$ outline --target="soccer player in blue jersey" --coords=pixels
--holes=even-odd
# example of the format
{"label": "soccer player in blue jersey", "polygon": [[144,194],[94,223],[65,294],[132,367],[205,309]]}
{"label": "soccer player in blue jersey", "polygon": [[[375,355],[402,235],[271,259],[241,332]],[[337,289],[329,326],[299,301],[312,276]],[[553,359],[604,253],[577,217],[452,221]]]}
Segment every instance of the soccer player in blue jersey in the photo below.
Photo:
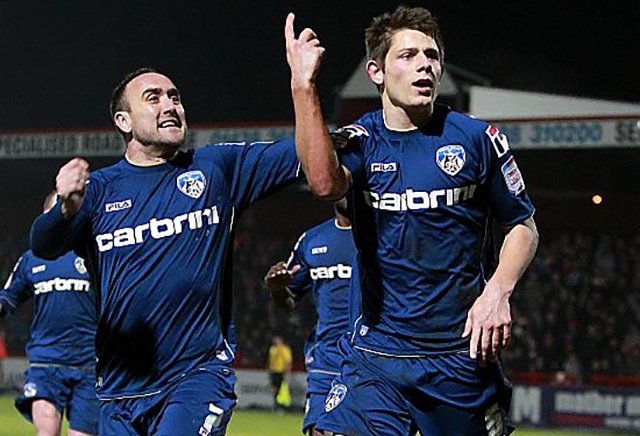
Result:
{"label": "soccer player in blue jersey", "polygon": [[[98,401],[95,388],[95,335],[97,324],[96,296],[92,289],[90,278],[83,259],[70,252],[57,260],[49,261],[37,257],[30,251],[26,251],[18,261],[3,290],[0,290],[0,318],[10,315],[22,304],[33,298],[35,305],[34,316],[31,325],[31,336],[26,348],[29,365],[25,375],[25,382],[22,395],[15,400],[16,408],[35,425],[37,434],[41,436],[60,436],[62,419],[65,412],[69,423],[68,436],[83,436],[98,434]],[[52,192],[45,198],[44,213],[56,203],[56,193]]]}
{"label": "soccer player in blue jersey", "polygon": [[[511,431],[505,420],[511,389],[500,368],[499,349],[507,344],[511,334],[510,295],[534,255],[539,240],[527,191],[505,136],[495,126],[435,104],[444,66],[444,48],[437,22],[427,9],[400,7],[393,12],[376,17],[366,31],[367,73],[380,92],[383,109],[366,114],[353,124],[337,131],[332,142],[323,120],[315,80],[324,50],[314,32],[306,28],[295,38],[293,14],[286,19],[285,34],[296,120],[296,147],[311,190],[321,198],[332,200],[348,195],[353,207],[352,225],[360,260],[354,267],[362,294],[361,316],[354,327],[350,352],[343,362],[341,374],[327,398],[318,428],[348,435],[407,435],[414,424],[423,435],[504,435]],[[506,234],[496,267],[488,270],[485,256],[491,218],[501,224]]]}
{"label": "soccer player in blue jersey", "polygon": [[325,399],[331,388],[332,381],[340,372],[341,353],[338,348],[338,341],[348,330],[349,324],[350,282],[352,267],[356,252],[351,231],[351,225],[344,209],[345,201],[341,201],[334,206],[336,216],[308,230],[300,236],[287,262],[279,262],[271,267],[264,278],[265,285],[269,290],[276,305],[289,313],[294,310],[297,302],[311,292],[314,299],[318,320],[305,346],[305,360],[307,372],[307,392],[303,432],[315,436],[320,436],[324,434],[314,428],[324,408]]}
{"label": "soccer player in blue jersey", "polygon": [[111,105],[112,119],[126,141],[126,155],[115,165],[90,173],[86,160],[75,158],[61,168],[56,179],[60,199],[53,209],[36,220],[32,228],[32,250],[41,257],[54,258],[72,249],[85,254],[89,267],[95,272],[100,309],[96,348],[101,435],[201,435],[224,435],[236,400],[234,392],[235,376],[232,366],[235,348],[231,310],[231,247],[234,225],[247,206],[297,178],[299,167],[293,139],[267,143],[229,143],[204,146],[195,150],[181,151],[187,131],[185,112],[178,89],[168,77],[149,68],[128,74],[114,90]]}

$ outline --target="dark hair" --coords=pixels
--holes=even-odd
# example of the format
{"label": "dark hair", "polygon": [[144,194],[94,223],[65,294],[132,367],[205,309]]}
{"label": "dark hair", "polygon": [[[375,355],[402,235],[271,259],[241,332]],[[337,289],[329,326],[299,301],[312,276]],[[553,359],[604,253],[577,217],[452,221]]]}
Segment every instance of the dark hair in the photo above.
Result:
{"label": "dark hair", "polygon": [[391,45],[391,40],[394,34],[399,31],[405,29],[416,30],[433,37],[440,51],[440,60],[442,65],[444,65],[444,45],[438,24],[435,18],[427,9],[419,7],[410,8],[405,6],[400,6],[392,13],[385,13],[374,18],[365,32],[365,41],[368,59],[376,61],[381,68],[383,68],[385,59]]}
{"label": "dark hair", "polygon": [[151,73],[159,73],[156,69],[148,67],[143,67],[131,72],[127,73],[115,87],[113,90],[109,108],[111,117],[112,120],[116,112],[130,110],[129,101],[123,96],[127,85],[134,79],[142,74]]}

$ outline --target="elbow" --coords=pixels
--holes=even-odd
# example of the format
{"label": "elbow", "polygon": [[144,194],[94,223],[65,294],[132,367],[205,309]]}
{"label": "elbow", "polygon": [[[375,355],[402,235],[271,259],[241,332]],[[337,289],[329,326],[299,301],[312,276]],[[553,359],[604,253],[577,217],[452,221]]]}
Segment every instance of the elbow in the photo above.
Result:
{"label": "elbow", "polygon": [[333,180],[327,178],[317,180],[309,180],[309,188],[313,195],[320,199],[327,201],[334,201],[338,200],[343,197],[346,193],[346,189],[341,186]]}

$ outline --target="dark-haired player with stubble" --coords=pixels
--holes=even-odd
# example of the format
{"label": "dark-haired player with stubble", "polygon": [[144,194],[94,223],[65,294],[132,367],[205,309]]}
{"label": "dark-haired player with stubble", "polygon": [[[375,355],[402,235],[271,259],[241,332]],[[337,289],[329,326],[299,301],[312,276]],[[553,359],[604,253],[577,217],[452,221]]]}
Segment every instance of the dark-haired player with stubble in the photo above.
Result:
{"label": "dark-haired player with stubble", "polygon": [[[354,327],[351,347],[325,404],[325,411],[316,428],[346,435],[408,435],[417,427],[422,435],[506,435],[511,429],[505,421],[510,399],[510,385],[505,379],[499,358],[499,349],[507,344],[511,334],[510,296],[537,249],[538,235],[533,217],[534,209],[526,193],[524,182],[504,134],[492,125],[435,104],[444,69],[444,47],[437,22],[427,9],[401,7],[375,18],[366,31],[367,73],[379,91],[383,109],[365,114],[352,125],[341,128],[331,137],[325,127],[315,83],[324,49],[310,28],[295,36],[293,15],[288,16],[285,33],[296,122],[296,147],[310,187],[317,196],[332,201],[347,195],[353,208],[352,224],[360,261],[353,267],[362,299],[361,314]],[[492,218],[503,226],[505,237],[496,267],[487,269],[488,227]]]}
{"label": "dark-haired player with stubble", "polygon": [[85,254],[89,265],[96,273],[100,303],[100,313],[97,334],[97,365],[101,436],[154,435],[224,435],[235,403],[233,365],[235,345],[231,315],[231,245],[234,226],[248,205],[298,178],[299,165],[292,140],[258,143],[223,143],[182,151],[188,126],[180,93],[170,78],[152,69],[141,69],[127,75],[114,90],[111,105],[113,122],[124,138],[127,146],[124,158],[113,166],[89,173],[89,163],[78,157],[60,168],[56,181],[60,200],[54,208],[35,222],[32,229],[32,250],[41,257],[54,258],[72,249]]}
{"label": "dark-haired player with stubble", "polygon": [[[10,315],[22,305],[31,300],[35,305],[26,352],[29,363],[21,396],[14,401],[19,412],[33,424],[38,436],[60,436],[63,418],[65,414],[69,423],[68,436],[88,436],[98,434],[98,401],[95,388],[96,381],[95,368],[96,355],[94,346],[97,323],[96,296],[92,286],[92,281],[83,259],[71,252],[55,260],[41,259],[28,250],[20,258],[0,294],[0,319]],[[45,199],[42,212],[50,210],[56,202],[56,192],[50,192]]]}

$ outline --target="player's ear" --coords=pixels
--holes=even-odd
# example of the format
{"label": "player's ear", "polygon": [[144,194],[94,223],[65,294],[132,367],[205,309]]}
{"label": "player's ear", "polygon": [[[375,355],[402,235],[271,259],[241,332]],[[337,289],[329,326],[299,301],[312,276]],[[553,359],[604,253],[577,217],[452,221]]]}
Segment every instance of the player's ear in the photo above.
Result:
{"label": "player's ear", "polygon": [[114,122],[118,129],[125,133],[130,133],[132,129],[131,126],[131,121],[130,114],[125,111],[119,111],[114,114]]}
{"label": "player's ear", "polygon": [[384,82],[384,72],[382,67],[374,60],[369,60],[366,65],[367,72],[371,81],[378,86],[382,86]]}

